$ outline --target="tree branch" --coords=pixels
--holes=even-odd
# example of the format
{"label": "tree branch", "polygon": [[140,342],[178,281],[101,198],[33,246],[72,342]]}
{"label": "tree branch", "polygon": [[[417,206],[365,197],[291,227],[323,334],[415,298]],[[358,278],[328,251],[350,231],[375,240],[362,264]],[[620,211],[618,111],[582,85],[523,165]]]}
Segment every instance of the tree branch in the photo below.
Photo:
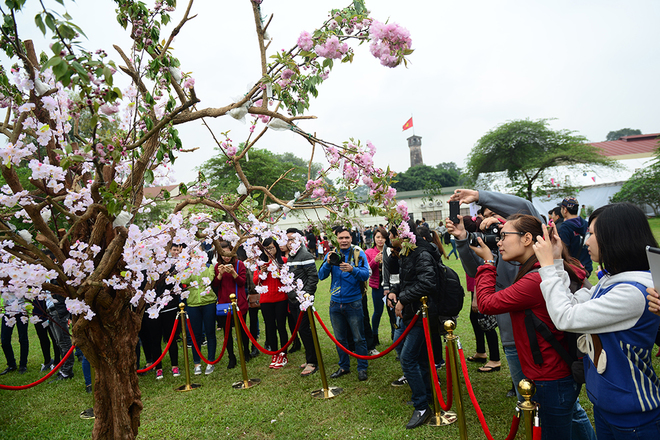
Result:
{"label": "tree branch", "polygon": [[187,8],[181,21],[172,31],[158,58],[162,59],[164,55],[167,51],[175,36],[177,36],[185,23],[190,20],[191,20],[197,16],[197,14],[189,18],[189,14],[194,0],[190,0],[188,4]]}

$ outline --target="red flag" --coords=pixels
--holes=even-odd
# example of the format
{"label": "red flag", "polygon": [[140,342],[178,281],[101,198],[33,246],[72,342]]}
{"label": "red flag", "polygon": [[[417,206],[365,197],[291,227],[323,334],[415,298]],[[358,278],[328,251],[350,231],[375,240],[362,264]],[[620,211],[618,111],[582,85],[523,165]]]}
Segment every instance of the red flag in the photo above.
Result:
{"label": "red flag", "polygon": [[403,126],[403,131],[404,131],[412,127],[413,125],[413,121],[412,116]]}

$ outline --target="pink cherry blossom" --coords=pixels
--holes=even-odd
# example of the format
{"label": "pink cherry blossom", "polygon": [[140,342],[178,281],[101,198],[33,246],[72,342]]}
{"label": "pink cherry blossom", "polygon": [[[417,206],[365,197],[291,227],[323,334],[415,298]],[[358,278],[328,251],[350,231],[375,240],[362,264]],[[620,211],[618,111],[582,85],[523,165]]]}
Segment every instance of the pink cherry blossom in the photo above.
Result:
{"label": "pink cherry blossom", "polygon": [[309,51],[311,50],[313,46],[313,42],[312,37],[307,31],[303,31],[300,35],[297,41],[297,45],[303,50],[305,51]]}

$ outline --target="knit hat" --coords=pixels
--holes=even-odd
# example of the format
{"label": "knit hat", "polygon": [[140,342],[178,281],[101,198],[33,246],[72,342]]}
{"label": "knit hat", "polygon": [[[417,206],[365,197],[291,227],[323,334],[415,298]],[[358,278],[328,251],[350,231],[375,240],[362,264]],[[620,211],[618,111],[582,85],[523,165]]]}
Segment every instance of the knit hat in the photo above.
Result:
{"label": "knit hat", "polygon": [[563,201],[558,205],[568,208],[577,207],[579,204],[576,198],[574,197],[567,197],[563,199]]}

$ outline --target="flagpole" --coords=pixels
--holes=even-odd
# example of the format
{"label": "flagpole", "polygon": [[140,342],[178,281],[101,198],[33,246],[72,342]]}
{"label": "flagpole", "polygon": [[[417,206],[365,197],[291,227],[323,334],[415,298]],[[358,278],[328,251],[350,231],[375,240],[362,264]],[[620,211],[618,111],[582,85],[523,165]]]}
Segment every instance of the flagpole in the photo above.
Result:
{"label": "flagpole", "polygon": [[[412,126],[413,130],[413,136],[415,135],[415,131],[414,122],[413,123],[413,128]],[[413,115],[411,112],[411,119],[413,119]]]}

